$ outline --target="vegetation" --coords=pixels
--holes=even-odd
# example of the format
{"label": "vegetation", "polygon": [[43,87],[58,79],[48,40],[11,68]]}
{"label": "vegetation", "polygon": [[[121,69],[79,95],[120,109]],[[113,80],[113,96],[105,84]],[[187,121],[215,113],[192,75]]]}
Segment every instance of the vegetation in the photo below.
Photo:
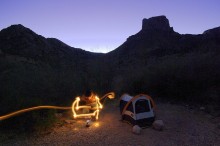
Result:
{"label": "vegetation", "polygon": [[[55,39],[47,39],[22,26],[12,26],[0,32],[0,112],[0,116],[17,110],[34,106],[44,105],[71,106],[75,96],[81,95],[85,89],[90,88],[100,95],[110,91],[114,91],[118,97],[124,93],[128,93],[132,95],[143,93],[149,94],[155,97],[165,98],[169,100],[204,104],[210,104],[219,109],[220,73],[220,59],[219,55],[220,43],[219,34],[207,31],[206,34],[198,35],[181,35],[167,28],[166,32],[155,30],[142,30],[134,36],[129,37],[127,41],[114,51],[106,54],[97,54],[70,47]],[[18,129],[20,131],[31,131],[42,130],[52,125],[56,119],[53,114],[57,111],[51,110],[40,110],[21,115],[4,121],[0,121],[0,130]]]}
{"label": "vegetation", "polygon": [[207,104],[211,102],[218,103],[219,99],[219,84],[220,79],[218,70],[219,66],[218,62],[220,62],[219,57],[215,54],[204,54],[198,55],[189,54],[182,56],[177,56],[175,55],[167,57],[163,57],[159,63],[155,64],[149,64],[143,69],[139,71],[138,69],[132,74],[125,75],[120,87],[121,87],[121,93],[126,92],[130,93],[134,95],[140,93],[147,93],[152,95],[161,97],[166,98],[170,100],[183,101],[193,101],[198,103]]}

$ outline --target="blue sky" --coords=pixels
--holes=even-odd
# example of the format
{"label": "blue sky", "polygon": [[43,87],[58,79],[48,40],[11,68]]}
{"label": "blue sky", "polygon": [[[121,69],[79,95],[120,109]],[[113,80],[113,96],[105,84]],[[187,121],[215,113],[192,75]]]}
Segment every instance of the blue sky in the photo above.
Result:
{"label": "blue sky", "polygon": [[165,15],[169,20],[171,25],[175,31],[185,35],[186,33],[193,34],[199,34],[208,29],[220,26],[220,0],[0,0],[0,30],[14,24],[21,24],[31,29],[35,32],[45,37],[53,37],[58,39],[71,46],[94,52],[108,52],[116,48],[124,42],[131,35],[135,34],[141,29],[142,19],[145,18],[149,18],[154,16]]}

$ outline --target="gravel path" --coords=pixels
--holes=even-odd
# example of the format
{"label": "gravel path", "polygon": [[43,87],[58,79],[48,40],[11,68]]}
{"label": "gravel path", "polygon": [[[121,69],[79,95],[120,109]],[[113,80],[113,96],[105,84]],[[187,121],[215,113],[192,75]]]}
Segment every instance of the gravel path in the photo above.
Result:
{"label": "gravel path", "polygon": [[24,146],[37,145],[44,146],[48,145],[59,146],[75,146],[80,145],[84,146],[91,145],[98,145],[102,146],[106,145],[125,146],[131,145],[132,146],[144,145],[153,146],[188,146],[186,145],[195,146],[214,146],[220,145],[220,118],[215,118],[201,111],[197,110],[192,110],[186,107],[178,105],[174,105],[167,103],[161,103],[157,105],[156,114],[158,119],[162,119],[165,124],[165,129],[162,131],[156,131],[150,127],[142,130],[140,135],[136,135],[132,133],[132,126],[124,122],[120,121],[119,107],[115,105],[109,105],[104,108],[101,112],[99,120],[95,122],[88,128],[85,127],[85,119],[70,122],[69,124],[67,123],[59,127],[54,128],[51,133],[39,137],[12,139],[1,144],[2,145],[20,145]]}

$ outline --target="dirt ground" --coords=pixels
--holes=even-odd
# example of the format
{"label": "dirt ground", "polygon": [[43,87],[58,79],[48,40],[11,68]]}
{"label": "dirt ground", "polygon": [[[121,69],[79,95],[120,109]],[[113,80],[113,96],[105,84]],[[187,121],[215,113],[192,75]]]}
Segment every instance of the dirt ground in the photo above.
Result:
{"label": "dirt ground", "polygon": [[17,139],[17,138],[5,141],[0,145],[20,145],[25,146],[36,145],[47,146],[45,145],[62,146],[75,146],[80,145],[84,146],[91,145],[98,145],[102,146],[106,145],[125,146],[147,146],[194,146],[216,146],[220,145],[220,117],[214,117],[198,109],[192,109],[187,106],[177,105],[166,103],[157,103],[156,113],[157,119],[160,119],[164,121],[165,127],[163,131],[157,131],[150,127],[142,130],[140,135],[132,134],[132,126],[128,124],[121,121],[118,105],[114,104],[110,104],[104,107],[100,114],[99,120],[92,123],[92,124],[89,128],[85,127],[85,119],[73,120],[67,120],[64,124],[57,126],[49,133],[41,136],[33,137],[25,137]]}

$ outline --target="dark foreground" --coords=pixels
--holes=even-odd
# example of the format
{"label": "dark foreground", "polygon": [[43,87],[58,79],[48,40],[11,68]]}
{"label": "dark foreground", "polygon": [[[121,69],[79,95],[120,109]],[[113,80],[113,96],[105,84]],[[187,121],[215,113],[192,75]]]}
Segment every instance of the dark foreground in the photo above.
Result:
{"label": "dark foreground", "polygon": [[89,128],[85,128],[85,119],[77,120],[78,121],[71,120],[67,120],[65,124],[58,126],[48,133],[41,136],[25,137],[21,138],[12,138],[1,142],[0,145],[23,145],[21,146],[30,145],[50,145],[73,146],[80,145],[84,146],[89,145],[119,145],[134,145],[165,146],[189,145],[196,146],[220,145],[220,117],[214,117],[198,109],[191,109],[185,106],[174,105],[167,103],[161,103],[157,105],[157,119],[162,119],[165,124],[165,129],[162,131],[156,131],[151,128],[143,129],[140,135],[136,135],[132,133],[132,126],[120,121],[119,107],[114,104],[109,105],[105,107],[103,111],[101,111],[100,119],[92,124]]}

